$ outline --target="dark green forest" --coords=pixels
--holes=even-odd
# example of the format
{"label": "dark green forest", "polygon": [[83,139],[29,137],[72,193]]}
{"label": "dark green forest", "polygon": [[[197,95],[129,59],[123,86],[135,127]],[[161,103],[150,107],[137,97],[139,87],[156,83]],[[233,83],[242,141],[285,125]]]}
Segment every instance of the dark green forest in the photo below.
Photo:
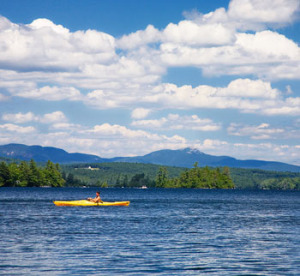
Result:
{"label": "dark green forest", "polygon": [[[155,180],[160,167],[159,165],[136,163],[115,162],[117,163],[100,163],[82,164],[62,165],[63,174],[66,181],[66,186],[83,186],[122,187],[140,187],[144,186],[151,187],[155,187]],[[185,170],[184,168],[168,167],[168,171],[169,177],[177,177],[181,172]]]}
{"label": "dark green forest", "polygon": [[43,167],[38,166],[34,159],[29,162],[21,161],[19,163],[13,162],[8,163],[4,162],[0,162],[0,186],[9,187],[60,187],[64,186],[65,182],[62,176],[60,168],[58,164],[55,164],[50,161]]}
{"label": "dark green forest", "polygon": [[190,169],[175,167],[163,167],[159,165],[135,163],[109,163],[75,164],[65,165],[53,164],[50,160],[46,163],[36,163],[33,159],[29,162],[6,159],[2,158],[0,164],[0,186],[18,186],[23,187],[27,186],[32,187],[44,186],[57,187],[79,187],[83,186],[114,187],[141,187],[146,186],[149,188],[153,187],[176,188],[224,188],[247,189],[268,189],[291,190],[300,190],[300,173],[266,171],[254,169],[225,168],[219,168],[199,167],[197,163]]}
{"label": "dark green forest", "polygon": [[232,189],[235,187],[230,175],[230,171],[228,167],[224,167],[222,170],[219,168],[212,168],[206,167],[202,168],[198,167],[198,163],[195,163],[193,169],[187,169],[180,173],[179,177],[169,178],[167,168],[163,167],[160,168],[156,179],[156,187],[167,188],[194,188],[217,189]]}
{"label": "dark green forest", "polygon": [[[120,187],[140,187],[144,185],[148,187],[156,187],[157,183],[157,177],[162,167],[166,172],[168,182],[164,184],[164,187],[185,187],[194,186],[189,184],[191,181],[184,183],[184,178],[181,174],[189,170],[181,167],[163,167],[159,165],[135,163],[92,163],[90,164],[82,164],[62,165],[62,169],[65,175],[69,176],[74,182],[67,181],[66,185],[74,186],[98,186],[111,187],[115,186]],[[255,169],[250,169],[230,168],[229,173],[236,189],[291,189],[300,190],[300,173],[267,171]],[[222,172],[223,168],[218,168]],[[178,183],[179,179],[181,184]]]}

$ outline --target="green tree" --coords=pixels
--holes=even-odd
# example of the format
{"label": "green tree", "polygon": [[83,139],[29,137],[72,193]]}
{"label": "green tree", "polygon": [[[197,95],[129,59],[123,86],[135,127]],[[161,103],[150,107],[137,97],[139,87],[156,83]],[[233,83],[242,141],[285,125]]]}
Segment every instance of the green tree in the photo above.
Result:
{"label": "green tree", "polygon": [[12,186],[11,176],[8,166],[5,162],[1,162],[0,165],[0,186]]}
{"label": "green tree", "polygon": [[29,163],[29,169],[28,182],[28,186],[33,187],[37,187],[41,185],[41,175],[40,171],[37,166],[36,162],[32,159],[31,159]]}
{"label": "green tree", "polygon": [[145,174],[143,173],[139,174],[135,174],[131,179],[129,183],[129,186],[132,187],[142,187],[145,183]]}
{"label": "green tree", "polygon": [[65,182],[60,172],[60,168],[58,164],[56,164],[56,165],[49,160],[47,161],[46,167],[44,171],[45,177],[45,181],[46,185],[53,187],[59,187],[63,186]]}
{"label": "green tree", "polygon": [[156,177],[155,186],[159,188],[162,188],[168,186],[168,172],[166,167],[160,167]]}
{"label": "green tree", "polygon": [[74,179],[74,175],[71,173],[70,172],[67,176],[66,181],[65,179],[66,186],[74,186],[75,182]]}
{"label": "green tree", "polygon": [[125,175],[122,182],[122,187],[126,188],[126,186],[127,188],[129,184],[128,177],[129,176]]}
{"label": "green tree", "polygon": [[9,168],[11,178],[11,182],[12,186],[20,186],[21,180],[20,182],[21,176],[21,174],[20,169],[17,163],[14,162],[14,163],[9,164],[8,168]]}
{"label": "green tree", "polygon": [[108,188],[108,183],[105,181],[104,181],[101,186],[101,188]]}
{"label": "green tree", "polygon": [[30,169],[28,163],[24,161],[21,161],[20,166],[19,164],[20,174],[20,186],[24,187],[28,185],[29,177],[30,173]]}

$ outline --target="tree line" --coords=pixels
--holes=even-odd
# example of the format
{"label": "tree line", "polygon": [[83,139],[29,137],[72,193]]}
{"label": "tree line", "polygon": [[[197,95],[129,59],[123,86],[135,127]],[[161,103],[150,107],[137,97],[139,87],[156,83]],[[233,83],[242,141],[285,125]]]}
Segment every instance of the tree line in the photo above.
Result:
{"label": "tree line", "polygon": [[62,176],[59,164],[55,164],[50,161],[48,161],[44,167],[38,167],[36,163],[33,159],[28,162],[22,161],[18,164],[14,162],[8,164],[5,162],[0,162],[0,186],[9,187],[41,187],[45,186],[52,187],[60,187],[64,186],[65,182]]}
{"label": "tree line", "polygon": [[118,163],[108,163],[88,164],[88,165],[98,170],[88,170],[86,164],[60,165],[48,161],[44,166],[37,165],[34,160],[28,162],[24,161],[1,160],[0,163],[0,186],[13,187],[38,187],[42,186],[59,187],[78,187],[87,186],[110,187],[122,187],[126,188],[147,186],[149,188],[209,188],[224,189],[228,188],[247,189],[300,190],[300,174],[288,172],[273,172],[254,169],[222,168],[199,167],[197,162],[192,169],[172,167],[161,167],[157,165],[148,164]]}
{"label": "tree line", "polygon": [[[230,175],[230,170],[227,166],[222,169],[216,167],[215,169],[207,167],[202,168],[198,167],[198,163],[195,163],[193,168],[183,170],[178,177],[170,177],[168,169],[165,167],[160,167],[155,176],[154,179],[143,173],[136,173],[130,177],[120,173],[114,181],[111,177],[110,181],[98,179],[92,186],[107,187],[121,187],[126,188],[141,187],[145,186],[149,188],[197,188],[220,189],[231,189],[235,187]],[[79,180],[78,178],[71,173],[65,175],[66,179],[66,186],[78,186],[83,185],[90,186],[88,183],[84,184],[84,181]],[[98,172],[92,171],[91,174],[92,175]],[[87,169],[82,173],[87,174]]]}
{"label": "tree line", "polygon": [[300,190],[300,177],[297,177],[293,178],[285,178],[279,179],[273,178],[267,179],[261,182],[258,187],[259,189],[270,190],[275,190],[273,189],[280,190]]}
{"label": "tree line", "polygon": [[224,167],[222,170],[219,168],[214,169],[207,167],[202,168],[198,167],[198,163],[197,161],[192,169],[188,169],[182,172],[179,177],[169,178],[167,168],[163,167],[160,168],[156,178],[156,187],[169,188],[196,188],[219,189],[231,189],[235,187],[230,175],[230,171],[228,167]]}

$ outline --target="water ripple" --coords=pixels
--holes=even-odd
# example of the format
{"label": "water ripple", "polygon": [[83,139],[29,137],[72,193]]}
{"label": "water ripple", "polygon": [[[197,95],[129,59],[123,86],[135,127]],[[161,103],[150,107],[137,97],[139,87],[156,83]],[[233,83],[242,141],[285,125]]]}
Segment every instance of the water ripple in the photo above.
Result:
{"label": "water ripple", "polygon": [[84,198],[94,193],[92,189],[18,189],[0,188],[0,238],[1,242],[0,261],[0,275],[115,275],[197,275],[201,274],[218,275],[299,275],[300,267],[300,192],[236,191],[185,190],[163,190],[107,189],[101,193],[109,200],[131,200],[130,207],[102,208],[58,208],[52,203],[52,199],[73,199]]}

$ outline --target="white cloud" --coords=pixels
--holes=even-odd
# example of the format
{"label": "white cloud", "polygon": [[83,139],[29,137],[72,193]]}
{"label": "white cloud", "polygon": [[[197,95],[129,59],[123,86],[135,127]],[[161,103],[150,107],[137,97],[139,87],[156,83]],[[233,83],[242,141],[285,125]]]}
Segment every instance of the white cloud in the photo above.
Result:
{"label": "white cloud", "polygon": [[278,33],[267,30],[267,31],[258,32],[254,34],[241,33],[237,35],[236,45],[242,49],[246,53],[251,54],[251,58],[257,58],[252,60],[254,62],[267,62],[272,60],[274,62],[299,60],[300,54],[300,50],[297,44],[291,40],[282,35]]}
{"label": "white cloud", "polygon": [[299,116],[300,114],[300,97],[292,98],[288,97],[290,98],[285,99],[285,100],[272,105],[266,106],[265,110],[263,110],[263,114],[274,116],[272,115],[290,115]]}
{"label": "white cloud", "polygon": [[200,141],[193,146],[206,153],[219,156],[228,156],[243,160],[247,159],[264,160],[273,161],[284,162],[292,164],[300,165],[300,146],[298,145],[276,144],[267,142],[265,143],[237,143],[211,139],[205,139],[204,141]]}
{"label": "white cloud", "polygon": [[186,139],[178,135],[170,136],[154,134],[140,130],[133,130],[121,125],[113,125],[106,123],[101,125],[97,125],[89,129],[82,131],[78,129],[76,134],[73,132],[72,136],[67,135],[64,139],[64,149],[67,144],[69,148],[76,148],[74,144],[77,144],[77,152],[80,148],[84,152],[96,154],[103,157],[109,157],[135,155],[145,154],[155,150],[169,148],[173,149],[178,148],[185,147],[187,143]]}
{"label": "white cloud", "polygon": [[284,138],[282,134],[286,131],[284,128],[271,128],[269,124],[265,123],[261,123],[260,125],[244,125],[233,123],[231,123],[227,130],[230,135],[239,136],[247,136],[251,138],[252,139],[261,139],[259,140],[266,139],[273,139]]}
{"label": "white cloud", "polygon": [[80,129],[82,130],[87,129],[83,126],[78,124],[74,124],[62,121],[63,122],[55,122],[51,125],[50,129],[53,130],[73,131],[76,132]]}
{"label": "white cloud", "polygon": [[5,125],[0,125],[0,129],[2,130],[1,136],[4,136],[5,134],[4,132],[14,133],[21,134],[26,134],[35,132],[36,129],[34,127],[30,126],[24,127],[13,124],[3,124]]}
{"label": "white cloud", "polygon": [[[299,7],[299,1],[268,0],[264,1],[253,0],[232,0],[227,11],[223,8],[207,14],[195,13],[179,23],[171,23],[159,30],[150,24],[147,28],[116,39],[110,35],[94,30],[72,32],[63,26],[54,23],[47,19],[38,19],[27,25],[15,24],[0,16],[0,101],[8,100],[13,102],[17,97],[24,98],[30,103],[30,99],[49,101],[80,101],[87,106],[100,109],[125,108],[131,111],[133,129],[116,124],[104,124],[91,127],[69,122],[62,111],[38,115],[22,110],[16,114],[3,114],[2,119],[13,123],[1,125],[0,141],[17,141],[28,144],[32,143],[33,137],[30,131],[34,131],[35,144],[54,145],[73,151],[87,152],[108,156],[144,154],[154,150],[168,148],[175,149],[198,143],[202,148],[216,154],[225,153],[238,156],[259,156],[277,160],[284,153],[297,160],[293,152],[297,152],[297,148],[290,146],[280,146],[273,144],[235,144],[220,140],[190,141],[180,135],[169,136],[143,131],[148,128],[159,130],[168,129],[178,130],[215,131],[221,129],[221,124],[205,118],[194,116],[173,114],[157,119],[144,120],[153,110],[172,109],[234,109],[244,113],[253,113],[257,115],[282,116],[296,116],[300,114],[300,100],[289,93],[282,92],[272,86],[270,80],[291,79],[300,79],[300,49],[297,43],[275,31],[265,30],[269,26],[275,27],[285,25],[294,20]],[[235,80],[222,87],[203,85],[196,87],[166,83],[160,83],[168,68],[177,67],[193,67],[203,71],[204,76],[237,76]],[[265,138],[280,134],[281,129],[290,130],[283,127],[274,127],[248,123],[244,126],[231,124],[232,135],[250,136],[254,139]],[[16,124],[31,123],[36,127],[21,127]],[[43,126],[40,133],[38,123],[49,124]],[[248,33],[243,30],[255,31]]]}
{"label": "white cloud", "polygon": [[118,46],[123,49],[134,49],[148,44],[157,43],[173,43],[193,46],[218,45],[231,44],[235,40],[234,29],[217,22],[205,22],[184,20],[176,24],[172,23],[168,24],[164,30],[160,31],[151,25],[147,26],[145,30],[141,31],[141,30],[131,34],[122,36],[117,43]]}
{"label": "white cloud", "polygon": [[240,23],[240,28],[249,29],[249,26],[254,27],[262,27],[262,24],[267,24],[273,26],[280,26],[288,24],[292,22],[295,18],[300,5],[298,0],[266,0],[262,1],[258,0],[231,0],[229,5],[228,14],[230,19]]}
{"label": "white cloud", "polygon": [[116,125],[111,125],[107,123],[103,124],[94,126],[94,127],[90,132],[96,135],[101,135],[101,137],[106,136],[114,136],[119,137],[116,139],[121,139],[125,137],[128,138],[140,139],[145,138],[150,138],[154,140],[158,140],[159,136],[158,135],[154,135],[144,131],[138,130],[133,130],[129,129],[124,126]]}
{"label": "white cloud", "polygon": [[270,82],[265,82],[261,80],[240,79],[236,79],[236,80],[231,81],[227,87],[219,89],[218,93],[216,93],[220,96],[230,97],[231,96],[235,97],[252,98],[258,98],[275,99],[279,97],[280,93],[277,89],[273,89]]}
{"label": "white cloud", "polygon": [[[202,69],[204,74],[211,75],[252,75],[262,77],[269,79],[277,79],[292,78],[296,79],[300,77],[299,69],[300,65],[300,49],[296,43],[280,34],[269,31],[265,31],[254,34],[248,34],[244,33],[236,34],[237,41],[231,45],[216,47],[191,47],[183,44],[165,43],[160,45],[161,56],[161,60],[167,67],[186,66],[196,66]],[[284,70],[280,68],[284,66]]]}
{"label": "white cloud", "polygon": [[15,114],[11,113],[7,113],[2,115],[2,120],[7,121],[13,122],[17,124],[21,124],[31,122],[38,122],[47,124],[60,123],[64,123],[68,120],[67,119],[63,112],[59,111],[55,111],[55,112],[45,114],[40,116],[41,115],[36,115],[32,112],[22,113],[20,112]]}
{"label": "white cloud", "polygon": [[[70,152],[79,152],[95,154],[104,157],[109,157],[124,156],[146,154],[154,150],[167,149],[174,149],[186,147],[187,143],[186,139],[178,135],[170,136],[155,134],[140,130],[133,130],[121,125],[112,125],[107,123],[90,127],[75,125],[66,125],[55,123],[51,128],[51,132],[45,133],[37,129],[33,140],[32,133],[33,129],[25,129],[15,125],[11,126],[5,125],[0,127],[1,128],[11,129],[12,133],[6,131],[5,135],[1,130],[0,141],[8,141],[18,143],[22,143],[30,145],[34,143],[44,146],[53,146],[65,149]],[[20,136],[15,135],[15,132],[23,130],[24,134]],[[67,128],[62,127],[67,126]]]}
{"label": "white cloud", "polygon": [[215,131],[220,130],[221,126],[220,124],[214,123],[211,119],[203,118],[205,119],[200,118],[196,115],[186,116],[188,115],[181,116],[177,114],[170,114],[166,117],[163,117],[159,119],[153,120],[137,120],[132,122],[131,126],[149,129],[166,130],[184,130],[207,131]]}
{"label": "white cloud", "polygon": [[[251,75],[266,79],[295,79],[300,78],[300,50],[297,44],[283,35],[276,32],[264,29],[265,23],[287,23],[292,21],[299,8],[299,1],[290,0],[262,1],[254,0],[232,1],[228,12],[223,8],[207,14],[198,14],[190,16],[189,20],[183,20],[177,24],[171,23],[164,29],[160,31],[149,25],[146,30],[123,36],[118,43],[119,47],[130,50],[126,53],[137,60],[146,58],[141,54],[136,53],[137,49],[141,49],[147,46],[147,51],[151,53],[152,63],[160,64],[164,68],[190,66],[201,68],[204,74],[211,75]],[[242,21],[247,28],[256,30],[258,25],[260,31],[253,33],[245,33],[238,31]],[[244,10],[248,10],[246,20]]]}
{"label": "white cloud", "polygon": [[231,44],[235,39],[234,34],[234,30],[230,29],[223,25],[218,23],[211,23],[199,24],[196,22],[185,20],[175,24],[171,23],[163,30],[162,35],[162,41],[165,43],[170,43],[188,45],[192,46],[215,45],[222,45]]}
{"label": "white cloud", "polygon": [[264,82],[259,80],[239,79],[229,83],[227,87],[215,87],[202,85],[194,88],[187,85],[179,87],[173,84],[164,84],[157,86],[149,96],[146,96],[142,99],[146,102],[158,105],[167,108],[177,108],[181,109],[200,108],[225,109],[236,109],[246,113],[257,113],[271,115],[289,115],[294,116],[300,113],[299,98],[291,98],[283,99],[282,93],[278,90],[272,88],[269,82]]}
{"label": "white cloud", "polygon": [[35,121],[37,120],[37,117],[31,112],[24,113],[18,112],[20,113],[12,114],[3,114],[2,116],[2,120],[6,121],[10,121],[18,124],[19,123],[23,123]]}
{"label": "white cloud", "polygon": [[213,150],[214,150],[218,148],[219,149],[220,147],[224,147],[228,145],[228,142],[219,140],[207,139],[205,139],[202,144],[200,144],[201,151],[202,150],[206,151]]}
{"label": "white cloud", "polygon": [[151,112],[151,110],[149,109],[141,108],[137,108],[133,110],[131,114],[131,117],[134,119],[142,119],[148,116]]}
{"label": "white cloud", "polygon": [[[70,152],[78,152],[94,154],[103,157],[130,156],[144,155],[153,151],[164,149],[178,149],[188,147],[196,147],[207,154],[232,156],[241,159],[252,159],[271,160],[299,164],[300,149],[300,145],[292,145],[265,143],[254,144],[248,143],[235,143],[222,140],[206,139],[202,141],[190,140],[178,135],[171,136],[161,135],[140,130],[135,130],[119,125],[104,124],[91,127],[76,125],[65,123],[54,123],[51,127],[51,132],[44,132],[31,126],[26,127],[22,127],[15,124],[8,124],[0,125],[0,143],[22,143],[30,145],[37,144],[44,146],[53,146],[65,149]],[[262,129],[262,133],[274,133],[279,136],[280,132],[266,124],[251,127],[260,134],[259,129]],[[235,131],[243,131],[243,136],[252,130],[239,126],[235,126]],[[174,113],[173,118],[178,117]]]}
{"label": "white cloud", "polygon": [[47,19],[38,19],[27,25],[19,25],[11,23],[6,18],[1,17],[2,24],[0,30],[0,46],[2,50],[0,53],[0,63],[2,67],[27,68],[39,68],[39,70],[48,70],[56,68],[60,70],[73,70],[78,68],[83,64],[99,62],[109,62],[116,57],[115,50],[115,41],[113,37],[105,33],[89,30],[85,32],[80,31],[72,33],[61,25],[57,25]]}
{"label": "white cloud", "polygon": [[137,31],[137,32],[122,36],[117,42],[118,47],[119,47],[123,49],[133,49],[150,43],[154,43],[160,41],[161,39],[161,35],[160,31],[155,28],[154,26],[150,25],[148,25],[146,29]]}
{"label": "white cloud", "polygon": [[45,87],[43,87],[30,90],[14,89],[9,91],[15,96],[19,96],[19,97],[35,99],[45,100],[52,101],[58,101],[66,99],[71,100],[78,100],[81,98],[81,94],[79,90],[73,87],[72,87],[43,86]]}
{"label": "white cloud", "polygon": [[67,121],[67,119],[63,112],[59,111],[57,111],[43,115],[40,119],[41,122],[44,123],[50,124],[57,123],[62,123]]}
{"label": "white cloud", "polygon": [[4,95],[1,93],[0,94],[0,102],[8,100],[8,97]]}

